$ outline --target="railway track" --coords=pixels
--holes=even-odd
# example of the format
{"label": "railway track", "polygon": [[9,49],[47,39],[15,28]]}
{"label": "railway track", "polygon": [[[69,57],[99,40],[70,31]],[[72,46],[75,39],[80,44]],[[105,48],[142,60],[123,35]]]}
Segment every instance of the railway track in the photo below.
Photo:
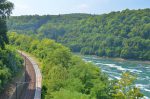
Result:
{"label": "railway track", "polygon": [[37,63],[29,56],[26,54],[20,51],[17,52],[21,54],[20,55],[24,58],[25,67],[24,71],[26,72],[21,75],[25,75],[22,77],[22,81],[21,79],[18,79],[18,81],[15,80],[4,92],[0,94],[0,99],[41,99],[41,92],[42,78],[40,70],[38,67]]}
{"label": "railway track", "polygon": [[38,66],[34,60],[26,54],[20,51],[18,51],[24,59],[25,61],[25,69],[26,67],[25,72],[25,82],[20,82],[16,83],[19,84],[16,86],[23,84],[24,86],[24,87],[20,95],[17,95],[17,92],[16,95],[16,99],[41,99],[41,91],[42,77],[39,69]]}

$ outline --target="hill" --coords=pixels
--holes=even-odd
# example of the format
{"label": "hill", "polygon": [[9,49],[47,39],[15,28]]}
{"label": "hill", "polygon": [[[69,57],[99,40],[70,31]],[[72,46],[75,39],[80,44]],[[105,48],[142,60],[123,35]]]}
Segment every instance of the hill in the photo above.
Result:
{"label": "hill", "polygon": [[22,33],[30,35],[35,35],[39,37],[40,38],[50,38],[55,40],[71,48],[72,51],[76,52],[80,52],[83,54],[87,54],[100,56],[115,57],[120,57],[122,58],[133,59],[150,60],[150,9],[129,10],[127,9],[120,12],[112,12],[108,14],[98,15],[81,14],[59,15],[53,15],[37,16],[39,15],[31,16],[27,16],[11,17],[8,21],[8,25],[9,31],[14,32]]}

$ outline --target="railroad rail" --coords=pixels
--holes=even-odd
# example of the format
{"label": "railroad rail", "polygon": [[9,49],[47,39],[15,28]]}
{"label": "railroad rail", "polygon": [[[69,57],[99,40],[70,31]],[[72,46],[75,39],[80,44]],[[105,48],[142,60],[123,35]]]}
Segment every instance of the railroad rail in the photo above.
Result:
{"label": "railroad rail", "polygon": [[25,53],[20,51],[18,51],[22,56],[23,57],[25,58],[26,72],[26,79],[25,83],[28,83],[27,88],[23,93],[21,96],[22,99],[41,99],[41,95],[42,81],[42,76],[39,68],[38,67],[37,63],[29,56]]}

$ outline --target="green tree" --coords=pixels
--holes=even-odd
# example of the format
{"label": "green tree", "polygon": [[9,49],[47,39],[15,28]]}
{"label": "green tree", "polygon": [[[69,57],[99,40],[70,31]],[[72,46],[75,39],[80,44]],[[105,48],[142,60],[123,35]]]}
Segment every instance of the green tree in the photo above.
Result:
{"label": "green tree", "polygon": [[143,95],[140,90],[140,89],[133,86],[133,84],[136,78],[134,75],[128,72],[124,72],[126,73],[123,73],[121,79],[117,81],[114,85],[112,85],[114,89],[113,88],[114,92],[113,91],[112,96],[116,99],[138,99],[143,97]]}
{"label": "green tree", "polygon": [[3,49],[4,48],[4,44],[7,43],[8,43],[8,42],[7,33],[6,35],[7,31],[6,18],[9,17],[13,8],[13,4],[10,2],[6,0],[1,0],[0,3],[0,45]]}
{"label": "green tree", "polygon": [[[66,89],[61,89],[60,91],[52,93],[53,97],[53,99],[89,99],[91,98],[87,95],[73,91],[65,90]],[[49,97],[45,98],[48,99],[49,99]]]}

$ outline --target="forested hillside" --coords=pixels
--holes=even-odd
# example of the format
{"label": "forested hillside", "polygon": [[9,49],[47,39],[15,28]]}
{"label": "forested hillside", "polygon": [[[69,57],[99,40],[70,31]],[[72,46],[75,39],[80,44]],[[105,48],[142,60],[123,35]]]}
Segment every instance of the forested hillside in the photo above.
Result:
{"label": "forested hillside", "polygon": [[141,94],[140,89],[137,88],[133,86],[132,85],[135,80],[136,79],[134,75],[127,72],[123,74],[121,79],[120,80],[112,81],[108,80],[108,78],[105,74],[101,72],[100,68],[90,63],[85,63],[82,59],[78,57],[73,55],[69,49],[59,44],[54,41],[49,39],[45,39],[39,40],[39,39],[28,36],[23,35],[19,35],[15,33],[11,33],[9,34],[10,44],[11,44],[17,48],[24,51],[28,52],[33,55],[40,60],[42,64],[41,69],[43,78],[42,85],[43,83],[42,92],[42,99],[136,99],[144,96]]}
{"label": "forested hillside", "polygon": [[19,33],[23,33],[31,35],[36,35],[40,38],[50,38],[55,40],[71,48],[72,51],[76,52],[80,52],[83,54],[89,54],[101,56],[116,57],[126,58],[131,59],[135,59],[150,60],[150,9],[136,10],[127,10],[129,9],[118,12],[112,12],[108,14],[98,15],[79,14],[61,15],[55,15],[39,16],[37,15],[33,16],[29,16],[11,17],[9,21],[8,22],[9,31],[15,31]]}
{"label": "forested hillside", "polygon": [[8,45],[5,45],[9,43],[8,38],[6,33],[7,31],[6,19],[10,14],[13,7],[13,4],[12,3],[5,0],[1,0],[0,3],[0,93],[2,92],[8,83],[9,82],[14,78],[12,77],[15,77],[17,73],[21,70],[23,66],[22,65],[23,61],[22,60],[19,56],[14,48]]}

